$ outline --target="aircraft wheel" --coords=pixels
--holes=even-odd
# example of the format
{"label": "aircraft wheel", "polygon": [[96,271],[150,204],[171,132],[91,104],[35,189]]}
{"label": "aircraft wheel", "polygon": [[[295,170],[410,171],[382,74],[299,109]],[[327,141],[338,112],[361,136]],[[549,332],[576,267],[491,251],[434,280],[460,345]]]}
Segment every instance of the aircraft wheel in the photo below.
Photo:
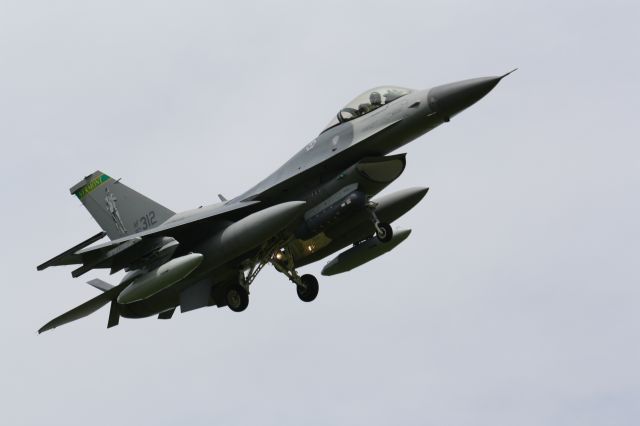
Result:
{"label": "aircraft wheel", "polygon": [[235,312],[239,312],[243,311],[247,308],[249,301],[249,297],[248,293],[245,288],[239,285],[234,285],[227,290],[226,295],[226,301],[228,306],[231,310]]}
{"label": "aircraft wheel", "polygon": [[393,230],[391,226],[387,223],[379,223],[377,227],[376,236],[381,242],[385,243],[390,241],[393,237]]}
{"label": "aircraft wheel", "polygon": [[319,290],[318,280],[312,275],[306,274],[301,277],[302,283],[304,285],[297,285],[297,292],[298,296],[302,301],[307,302],[311,302],[317,297]]}

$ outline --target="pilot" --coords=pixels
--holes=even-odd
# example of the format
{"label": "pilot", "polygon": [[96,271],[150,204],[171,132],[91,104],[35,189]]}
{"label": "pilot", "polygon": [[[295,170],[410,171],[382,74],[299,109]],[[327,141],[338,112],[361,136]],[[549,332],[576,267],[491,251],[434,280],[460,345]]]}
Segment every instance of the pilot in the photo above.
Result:
{"label": "pilot", "polygon": [[397,90],[392,89],[388,91],[385,96],[386,103],[388,103],[400,97],[402,94],[401,92]]}
{"label": "pilot", "polygon": [[372,109],[376,109],[382,105],[382,98],[379,92],[375,91],[371,93],[369,97],[372,108]]}
{"label": "pilot", "polygon": [[371,111],[373,109],[370,103],[363,103],[358,106],[358,116],[364,115]]}
{"label": "pilot", "polygon": [[364,103],[359,105],[358,110],[359,115],[363,115],[368,113],[382,106],[382,98],[379,92],[375,92],[370,93],[369,98],[370,103]]}

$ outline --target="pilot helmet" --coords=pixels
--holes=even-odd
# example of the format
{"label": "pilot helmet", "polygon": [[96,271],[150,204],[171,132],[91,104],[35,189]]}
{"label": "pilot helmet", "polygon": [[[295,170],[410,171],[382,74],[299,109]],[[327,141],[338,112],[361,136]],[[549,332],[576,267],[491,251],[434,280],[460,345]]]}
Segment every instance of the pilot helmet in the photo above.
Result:
{"label": "pilot helmet", "polygon": [[370,103],[373,105],[381,105],[382,103],[382,99],[380,93],[376,91],[373,92],[372,91],[369,97],[370,101]]}

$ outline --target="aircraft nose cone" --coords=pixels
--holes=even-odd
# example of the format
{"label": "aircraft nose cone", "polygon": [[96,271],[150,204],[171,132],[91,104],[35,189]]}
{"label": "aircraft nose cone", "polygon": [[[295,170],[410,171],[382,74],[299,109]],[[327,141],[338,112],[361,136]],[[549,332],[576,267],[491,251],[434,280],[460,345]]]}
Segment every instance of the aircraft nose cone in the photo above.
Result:
{"label": "aircraft nose cone", "polygon": [[499,77],[495,76],[470,79],[447,84],[435,87],[430,90],[428,94],[428,101],[432,110],[443,116],[445,121],[477,102],[493,89],[500,81],[505,76]]}

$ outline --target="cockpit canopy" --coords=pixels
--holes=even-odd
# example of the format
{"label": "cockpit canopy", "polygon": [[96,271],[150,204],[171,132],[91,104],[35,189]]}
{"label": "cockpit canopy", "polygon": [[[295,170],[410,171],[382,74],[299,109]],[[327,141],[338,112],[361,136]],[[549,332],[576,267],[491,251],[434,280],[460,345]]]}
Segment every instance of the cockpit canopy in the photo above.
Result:
{"label": "cockpit canopy", "polygon": [[383,86],[368,90],[355,98],[339,111],[335,117],[330,121],[322,132],[341,123],[346,122],[369,113],[380,107],[385,105],[411,92],[411,89],[391,86]]}

